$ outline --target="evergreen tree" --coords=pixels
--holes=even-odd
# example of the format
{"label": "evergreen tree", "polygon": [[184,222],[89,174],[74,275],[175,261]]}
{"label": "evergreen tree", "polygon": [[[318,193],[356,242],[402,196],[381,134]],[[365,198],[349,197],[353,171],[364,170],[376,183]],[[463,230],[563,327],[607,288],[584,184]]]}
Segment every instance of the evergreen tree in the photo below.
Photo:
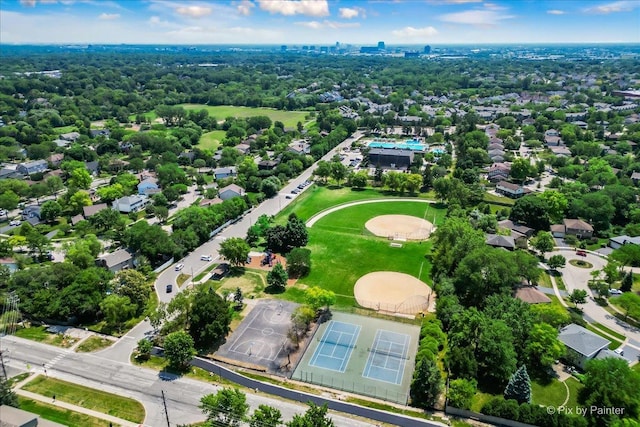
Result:
{"label": "evergreen tree", "polygon": [[505,399],[515,399],[519,404],[531,402],[531,382],[525,365],[522,365],[511,377],[508,384],[505,389],[504,394]]}
{"label": "evergreen tree", "polygon": [[633,282],[633,273],[630,271],[625,274],[625,275],[621,283],[620,290],[623,292],[630,292],[632,288]]}
{"label": "evergreen tree", "polygon": [[9,381],[4,379],[0,378],[0,405],[6,405],[16,407],[20,406],[18,404],[17,396],[11,387]]}
{"label": "evergreen tree", "polygon": [[416,371],[415,369],[413,380],[411,384],[410,393],[412,404],[419,407],[432,407],[437,400],[442,387],[442,380],[439,369],[433,359],[426,357],[418,361]]}

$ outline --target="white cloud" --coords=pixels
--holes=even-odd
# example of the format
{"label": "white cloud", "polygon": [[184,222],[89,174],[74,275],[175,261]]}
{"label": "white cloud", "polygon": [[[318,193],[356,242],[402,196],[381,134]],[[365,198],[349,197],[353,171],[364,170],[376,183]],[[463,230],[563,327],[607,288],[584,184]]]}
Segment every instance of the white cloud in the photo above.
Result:
{"label": "white cloud", "polygon": [[587,13],[605,14],[630,11],[640,6],[640,1],[623,0],[591,7],[583,10]]}
{"label": "white cloud", "polygon": [[36,3],[36,0],[20,0],[20,4],[23,6],[30,7],[35,7]]}
{"label": "white cloud", "polygon": [[339,15],[341,18],[348,19],[358,17],[360,10],[357,8],[340,8],[339,11]]}
{"label": "white cloud", "polygon": [[258,0],[261,9],[273,14],[280,14],[288,16],[299,14],[318,17],[329,16],[329,9],[327,0]]}
{"label": "white cloud", "polygon": [[103,20],[114,20],[120,18],[120,14],[113,14],[103,13],[99,15],[98,19]]}
{"label": "white cloud", "polygon": [[566,13],[562,10],[554,9],[550,10],[547,10],[547,14],[556,15],[562,15]]}
{"label": "white cloud", "polygon": [[248,0],[242,0],[237,6],[237,11],[242,15],[247,16],[251,14],[251,9],[256,6],[250,1]]}
{"label": "white cloud", "polygon": [[496,25],[498,21],[513,18],[516,16],[503,14],[496,11],[488,10],[470,10],[466,11],[446,14],[439,16],[440,21],[460,24],[481,25],[485,26]]}
{"label": "white cloud", "polygon": [[194,18],[200,18],[211,14],[212,10],[211,8],[202,6],[197,6],[186,6],[178,7],[175,9],[178,14]]}
{"label": "white cloud", "polygon": [[506,8],[497,4],[493,3],[484,3],[484,5],[483,5],[486,9],[495,10],[505,10]]}
{"label": "white cloud", "polygon": [[431,26],[420,28],[416,28],[408,26],[398,30],[391,31],[394,36],[405,38],[427,38],[432,37],[438,34],[438,32],[435,28]]}
{"label": "white cloud", "polygon": [[348,23],[325,20],[321,22],[317,21],[296,22],[295,24],[301,26],[316,30],[323,29],[334,29],[351,28],[355,28],[360,27],[360,23]]}

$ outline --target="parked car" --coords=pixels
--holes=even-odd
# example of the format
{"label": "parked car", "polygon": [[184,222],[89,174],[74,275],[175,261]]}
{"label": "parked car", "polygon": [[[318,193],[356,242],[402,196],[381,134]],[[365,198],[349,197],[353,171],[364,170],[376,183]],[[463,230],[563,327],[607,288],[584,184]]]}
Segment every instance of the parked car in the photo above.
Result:
{"label": "parked car", "polygon": [[610,289],[609,291],[610,295],[621,295],[624,293],[618,289]]}
{"label": "parked car", "polygon": [[17,220],[14,220],[10,221],[9,225],[12,226],[19,226],[21,223],[21,221]]}
{"label": "parked car", "polygon": [[179,271],[183,269],[184,268],[184,264],[180,263],[175,266],[175,271]]}
{"label": "parked car", "polygon": [[614,354],[615,353],[621,356],[624,356],[624,352],[622,348],[618,348],[614,350]]}
{"label": "parked car", "polygon": [[172,288],[173,288],[172,284],[168,284],[167,286],[166,284],[166,293],[170,293],[172,292]]}
{"label": "parked car", "polygon": [[586,251],[582,250],[578,250],[576,251],[576,255],[577,255],[581,256],[586,257],[587,254]]}
{"label": "parked car", "polygon": [[202,255],[200,258],[201,261],[211,261],[212,259],[213,258],[209,255]]}

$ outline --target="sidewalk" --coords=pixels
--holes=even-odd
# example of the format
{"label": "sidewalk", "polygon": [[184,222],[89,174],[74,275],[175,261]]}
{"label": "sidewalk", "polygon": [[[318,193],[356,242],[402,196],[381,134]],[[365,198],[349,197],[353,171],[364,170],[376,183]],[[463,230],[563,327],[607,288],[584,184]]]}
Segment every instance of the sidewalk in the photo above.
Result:
{"label": "sidewalk", "polygon": [[27,398],[45,403],[61,408],[70,410],[76,412],[85,414],[90,416],[108,421],[118,426],[131,427],[137,427],[141,425],[132,422],[99,412],[57,400],[54,403],[51,398],[34,393],[19,389],[14,390],[19,395]]}

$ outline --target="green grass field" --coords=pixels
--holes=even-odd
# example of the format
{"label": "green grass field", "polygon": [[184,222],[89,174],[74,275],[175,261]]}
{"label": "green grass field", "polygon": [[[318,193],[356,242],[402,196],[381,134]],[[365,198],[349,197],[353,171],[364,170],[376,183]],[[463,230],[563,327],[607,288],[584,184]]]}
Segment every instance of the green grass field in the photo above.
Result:
{"label": "green grass field", "polygon": [[145,416],[145,411],[143,405],[139,402],[133,399],[128,398],[68,382],[48,377],[39,376],[22,387],[24,390],[39,394],[51,398],[55,395],[58,400],[107,414],[137,423],[143,423]]}
{"label": "green grass field", "polygon": [[546,406],[554,406],[556,407],[561,406],[567,397],[567,389],[563,383],[556,379],[552,379],[548,384],[542,384],[536,381],[532,381],[531,385],[532,389],[532,401],[536,404]]}
{"label": "green grass field", "polygon": [[94,335],[88,338],[84,341],[76,348],[76,352],[94,352],[108,347],[115,343],[114,341]]}
{"label": "green grass field", "polygon": [[202,135],[197,146],[202,149],[214,151],[220,146],[222,140],[226,135],[226,131],[220,130],[217,130],[209,132],[202,134]]}
{"label": "green grass field", "polygon": [[[387,239],[370,235],[363,226],[367,220],[380,215],[391,214],[404,214],[422,218],[428,208],[427,216],[432,220],[436,214],[436,224],[443,218],[445,211],[424,203],[398,201],[394,203],[374,203],[348,207],[333,213],[319,220],[309,231],[309,243],[307,247],[311,250],[312,269],[309,276],[299,281],[305,285],[322,287],[333,291],[339,296],[352,297],[355,282],[362,276],[373,271],[397,271],[417,277],[426,282],[430,281],[431,263],[424,257],[430,250],[431,242],[403,242],[401,248],[392,248]],[[337,305],[354,305],[353,298],[340,298]]]}
{"label": "green grass field", "polygon": [[296,127],[298,122],[306,123],[305,117],[309,112],[297,111],[285,111],[266,108],[255,108],[239,106],[210,106],[202,104],[181,104],[181,106],[187,110],[199,110],[206,109],[211,117],[215,117],[217,120],[222,121],[229,117],[243,118],[257,116],[268,116],[273,121],[280,121],[287,127]]}
{"label": "green grass field", "polygon": [[20,409],[39,415],[44,419],[72,427],[106,427],[110,426],[110,422],[69,410],[57,407],[53,405],[25,398],[19,396],[18,399]]}

